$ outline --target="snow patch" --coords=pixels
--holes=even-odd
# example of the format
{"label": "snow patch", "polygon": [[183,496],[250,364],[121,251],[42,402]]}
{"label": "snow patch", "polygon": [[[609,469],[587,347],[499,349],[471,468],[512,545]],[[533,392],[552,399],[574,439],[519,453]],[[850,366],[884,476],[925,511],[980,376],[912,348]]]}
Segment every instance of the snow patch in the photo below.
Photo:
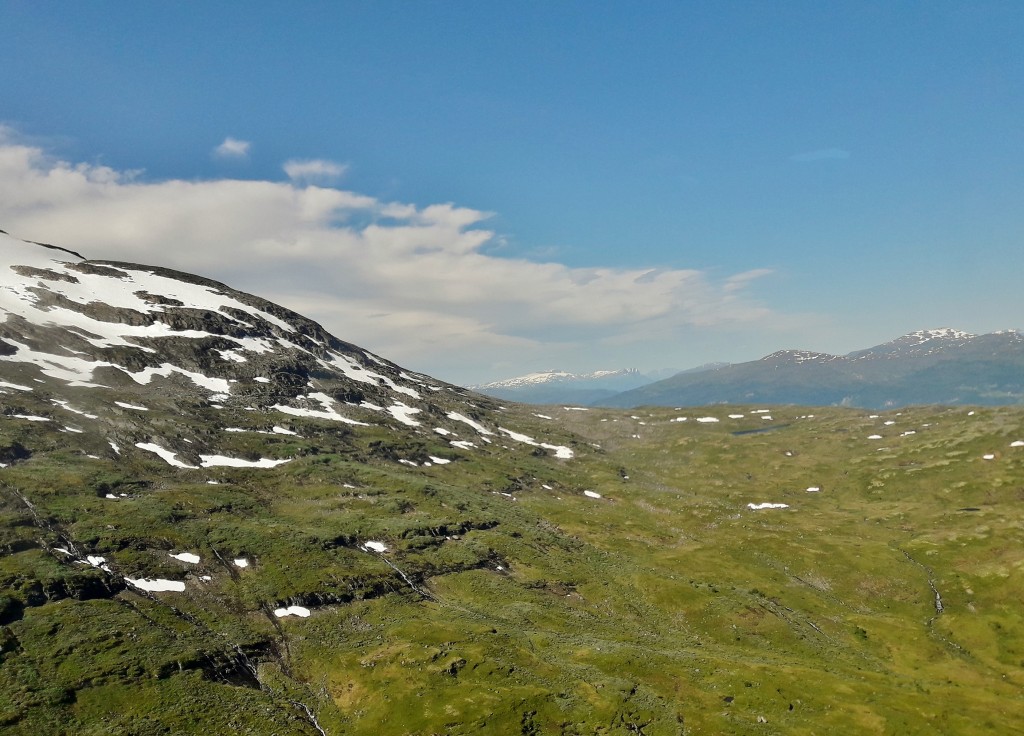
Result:
{"label": "snow patch", "polygon": [[[420,399],[419,393],[413,389],[398,384],[388,377],[368,370],[350,357],[332,352],[330,361],[321,361],[324,365],[341,370],[347,377],[357,381],[377,386],[382,381],[392,390],[409,396],[415,399]],[[367,355],[368,359],[373,357]]]}
{"label": "snow patch", "polygon": [[42,421],[47,422],[52,420],[50,418],[33,415],[23,414],[14,414],[10,417],[22,419],[30,421]]}
{"label": "snow patch", "polygon": [[185,582],[162,579],[150,579],[144,578],[136,579],[125,577],[126,582],[142,590],[153,592],[183,592],[185,589]]}
{"label": "snow patch", "polygon": [[165,363],[158,367],[149,367],[137,372],[125,372],[136,382],[147,386],[154,376],[168,377],[177,372],[187,377],[197,385],[218,394],[226,394],[230,392],[230,385],[227,379],[211,377],[184,369],[170,364]]}
{"label": "snow patch", "polygon": [[388,411],[395,419],[408,426],[420,426],[420,423],[410,417],[414,414],[420,413],[420,409],[408,406],[400,402],[396,402],[393,406],[388,407]]}
{"label": "snow patch", "polygon": [[70,406],[68,402],[64,400],[51,399],[52,403],[59,406],[64,409],[71,412],[85,417],[89,419],[97,419],[98,415],[88,413]]}
{"label": "snow patch", "polygon": [[493,435],[493,432],[487,429],[477,422],[457,412],[450,412],[446,415],[449,419],[467,424],[474,429],[481,435]]}
{"label": "snow patch", "polygon": [[279,608],[274,610],[274,615],[280,618],[292,615],[304,618],[309,617],[311,614],[310,610],[301,606],[293,605],[286,608]]}
{"label": "snow patch", "polygon": [[177,560],[188,563],[197,564],[200,562],[200,557],[193,553],[185,552],[175,554],[169,553],[169,556]]}
{"label": "snow patch", "polygon": [[295,416],[323,419],[361,426],[370,426],[369,424],[345,417],[337,412],[333,406],[333,400],[326,394],[318,392],[310,394],[305,398],[320,403],[322,410],[305,409],[279,404],[275,404],[272,408],[283,413]]}
{"label": "snow patch", "polygon": [[113,403],[118,406],[123,408],[137,410],[142,411],[146,411],[150,410],[146,407],[142,406],[119,401],[114,401]]}
{"label": "snow patch", "polygon": [[[135,444],[136,447],[156,454],[172,466],[181,468],[194,469],[196,466],[189,465],[177,459],[175,453],[160,446],[154,443],[140,443]],[[114,444],[110,443],[117,453],[118,450]]]}
{"label": "snow patch", "polygon": [[217,350],[221,357],[227,360],[238,363],[243,363],[248,362],[246,358],[235,351],[231,350]]}
{"label": "snow patch", "polygon": [[506,434],[515,441],[534,446],[555,451],[555,456],[561,459],[570,459],[574,456],[574,452],[570,448],[563,446],[559,446],[546,443],[539,443],[528,436],[499,426],[499,431]]}
{"label": "snow patch", "polygon": [[231,467],[254,468],[272,468],[290,462],[292,459],[275,459],[263,458],[253,461],[219,455],[201,455],[201,467]]}

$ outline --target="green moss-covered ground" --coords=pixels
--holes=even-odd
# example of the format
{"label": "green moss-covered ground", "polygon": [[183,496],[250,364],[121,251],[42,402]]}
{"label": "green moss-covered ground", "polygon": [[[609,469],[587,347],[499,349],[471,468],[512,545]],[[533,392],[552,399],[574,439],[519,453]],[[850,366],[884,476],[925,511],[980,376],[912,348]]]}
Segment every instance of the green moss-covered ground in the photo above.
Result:
{"label": "green moss-covered ground", "polygon": [[[236,456],[297,458],[273,470],[172,468],[152,454],[70,450],[55,426],[5,419],[0,426],[0,445],[32,451],[0,472],[0,731],[13,734],[209,733],[344,734],[819,734],[1014,733],[1024,721],[1024,451],[1024,410],[921,408],[870,416],[867,411],[773,406],[770,421],[744,407],[575,411],[508,406],[511,426],[577,450],[571,461],[501,438],[464,452],[429,434],[401,436],[379,427],[347,434],[311,420],[299,437],[236,433],[223,437]],[[184,580],[185,592],[145,593],[124,584],[124,576]],[[308,606],[310,618],[273,616],[275,607]],[[184,550],[202,557],[196,566],[169,557]],[[751,511],[747,503],[786,503],[788,508]],[[103,555],[110,572],[76,560]],[[432,456],[453,460],[450,464],[410,467]],[[364,549],[370,539],[388,545],[383,555]]]}

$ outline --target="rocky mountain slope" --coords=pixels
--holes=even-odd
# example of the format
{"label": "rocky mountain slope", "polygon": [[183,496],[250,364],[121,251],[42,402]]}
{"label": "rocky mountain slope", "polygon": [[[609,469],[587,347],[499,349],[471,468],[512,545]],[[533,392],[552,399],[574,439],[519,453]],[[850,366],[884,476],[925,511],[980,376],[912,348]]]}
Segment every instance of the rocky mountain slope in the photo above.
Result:
{"label": "rocky mountain slope", "polygon": [[[117,674],[132,662],[164,681],[177,671],[211,682],[242,683],[272,696],[266,702],[285,711],[266,728],[305,733],[316,720],[290,703],[299,700],[277,622],[284,617],[305,617],[324,605],[380,596],[402,588],[419,597],[423,579],[501,564],[493,549],[464,538],[467,532],[498,527],[514,490],[574,458],[576,440],[547,421],[504,413],[493,400],[410,371],[328,334],[321,326],[287,309],[205,278],[155,267],[90,259],[56,247],[24,242],[2,233],[0,237],[0,524],[0,625],[30,626],[20,634],[10,631],[4,651],[26,655],[0,661],[0,722],[43,734],[51,717],[35,684],[20,699],[1,686],[42,677],[54,643],[32,639],[31,626],[72,626],[82,616],[97,621],[82,636],[54,707],[95,694],[102,699],[123,688],[137,692],[136,676]],[[190,702],[227,696],[185,678],[161,685],[161,697],[184,697],[167,722],[192,718]],[[147,652],[103,660],[104,641],[120,631],[139,631]],[[230,709],[198,723],[263,733]],[[160,703],[146,702],[145,716],[126,714],[123,728],[133,731]],[[399,565],[390,553],[399,545],[416,549]],[[72,719],[59,728],[87,734],[85,723]],[[457,486],[439,497],[437,487]]]}
{"label": "rocky mountain slope", "polygon": [[880,409],[918,404],[1003,405],[1024,403],[1024,335],[1013,330],[976,336],[949,328],[917,331],[880,345],[843,356],[793,350],[778,351],[757,361],[731,365],[707,371],[679,375],[601,400],[601,405],[626,407],[645,405],[679,406],[747,402],[785,403],[810,406],[841,405]]}
{"label": "rocky mountain slope", "polygon": [[[65,423],[97,452],[113,455],[150,452],[178,467],[211,467],[233,462],[285,463],[289,458],[226,458],[220,433],[233,409],[265,417],[268,432],[288,434],[280,425],[305,417],[346,427],[386,427],[403,435],[435,434],[451,452],[466,452],[499,439],[533,448],[544,446],[559,457],[572,457],[570,448],[540,442],[500,425],[493,404],[461,389],[403,369],[327,333],[320,325],[282,307],[204,278],[160,268],[85,259],[68,251],[22,242],[2,233],[0,272],[0,364],[6,393],[21,400],[44,397],[45,412],[34,420]],[[156,422],[157,413],[170,413]]]}

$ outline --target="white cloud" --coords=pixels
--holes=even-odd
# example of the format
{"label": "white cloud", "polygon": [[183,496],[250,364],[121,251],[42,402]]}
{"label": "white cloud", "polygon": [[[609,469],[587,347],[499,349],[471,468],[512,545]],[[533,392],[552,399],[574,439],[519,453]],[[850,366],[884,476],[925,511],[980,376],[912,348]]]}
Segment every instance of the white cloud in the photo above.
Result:
{"label": "white cloud", "polygon": [[285,182],[220,179],[207,181],[141,180],[137,173],[58,160],[39,147],[0,138],[0,228],[18,237],[60,244],[92,258],[150,263],[202,274],[273,300],[316,319],[341,339],[362,345],[404,365],[451,380],[471,382],[493,378],[488,367],[572,357],[604,349],[634,366],[641,346],[652,353],[686,349],[681,336],[742,330],[752,333],[776,329],[787,320],[746,296],[747,283],[769,272],[756,269],[718,280],[699,270],[571,267],[563,264],[496,257],[486,252],[495,235],[484,226],[489,213],[451,204],[415,205],[383,201],[350,191]]}
{"label": "white cloud", "polygon": [[287,161],[283,166],[285,173],[294,182],[331,182],[341,177],[347,169],[345,165],[323,159],[301,160],[292,159]]}
{"label": "white cloud", "polygon": [[251,142],[236,139],[228,136],[221,144],[214,148],[213,153],[215,157],[222,158],[245,158],[248,154],[251,146]]}

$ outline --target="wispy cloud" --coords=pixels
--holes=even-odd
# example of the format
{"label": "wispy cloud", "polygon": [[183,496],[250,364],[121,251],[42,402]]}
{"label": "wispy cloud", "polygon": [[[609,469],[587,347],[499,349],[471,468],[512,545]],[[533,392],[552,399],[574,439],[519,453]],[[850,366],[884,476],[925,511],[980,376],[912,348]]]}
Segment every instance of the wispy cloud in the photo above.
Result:
{"label": "wispy cloud", "polygon": [[251,147],[251,142],[237,139],[228,136],[223,142],[213,149],[213,155],[218,158],[227,159],[233,158],[236,159],[247,157]]}
{"label": "wispy cloud", "polygon": [[13,144],[19,141],[20,137],[16,129],[11,126],[4,123],[0,123],[0,144],[5,145]]}
{"label": "wispy cloud", "polygon": [[747,284],[768,271],[748,271],[721,279],[699,270],[675,269],[572,267],[561,263],[498,257],[489,246],[497,236],[484,226],[490,213],[451,204],[421,206],[387,201],[333,187],[303,187],[304,176],[320,173],[340,174],[344,168],[329,162],[300,162],[293,182],[254,180],[146,181],[131,172],[61,160],[40,147],[0,138],[0,227],[16,236],[60,244],[92,257],[163,265],[209,276],[272,299],[317,319],[340,338],[365,346],[403,364],[450,379],[479,378],[488,366],[579,354],[581,345],[604,345],[628,362],[642,340],[660,346],[677,336],[703,330],[772,329],[781,317],[747,295]]}
{"label": "wispy cloud", "polygon": [[790,157],[791,161],[803,163],[831,160],[841,160],[850,158],[850,152],[843,149],[835,148],[823,148],[796,154]]}
{"label": "wispy cloud", "polygon": [[302,160],[291,159],[287,161],[283,166],[285,173],[294,182],[333,182],[342,176],[347,171],[347,166],[342,164],[322,159]]}
{"label": "wispy cloud", "polygon": [[773,269],[761,268],[759,269],[754,269],[731,276],[726,279],[723,285],[723,290],[728,293],[732,293],[744,290],[752,281],[774,274]]}

